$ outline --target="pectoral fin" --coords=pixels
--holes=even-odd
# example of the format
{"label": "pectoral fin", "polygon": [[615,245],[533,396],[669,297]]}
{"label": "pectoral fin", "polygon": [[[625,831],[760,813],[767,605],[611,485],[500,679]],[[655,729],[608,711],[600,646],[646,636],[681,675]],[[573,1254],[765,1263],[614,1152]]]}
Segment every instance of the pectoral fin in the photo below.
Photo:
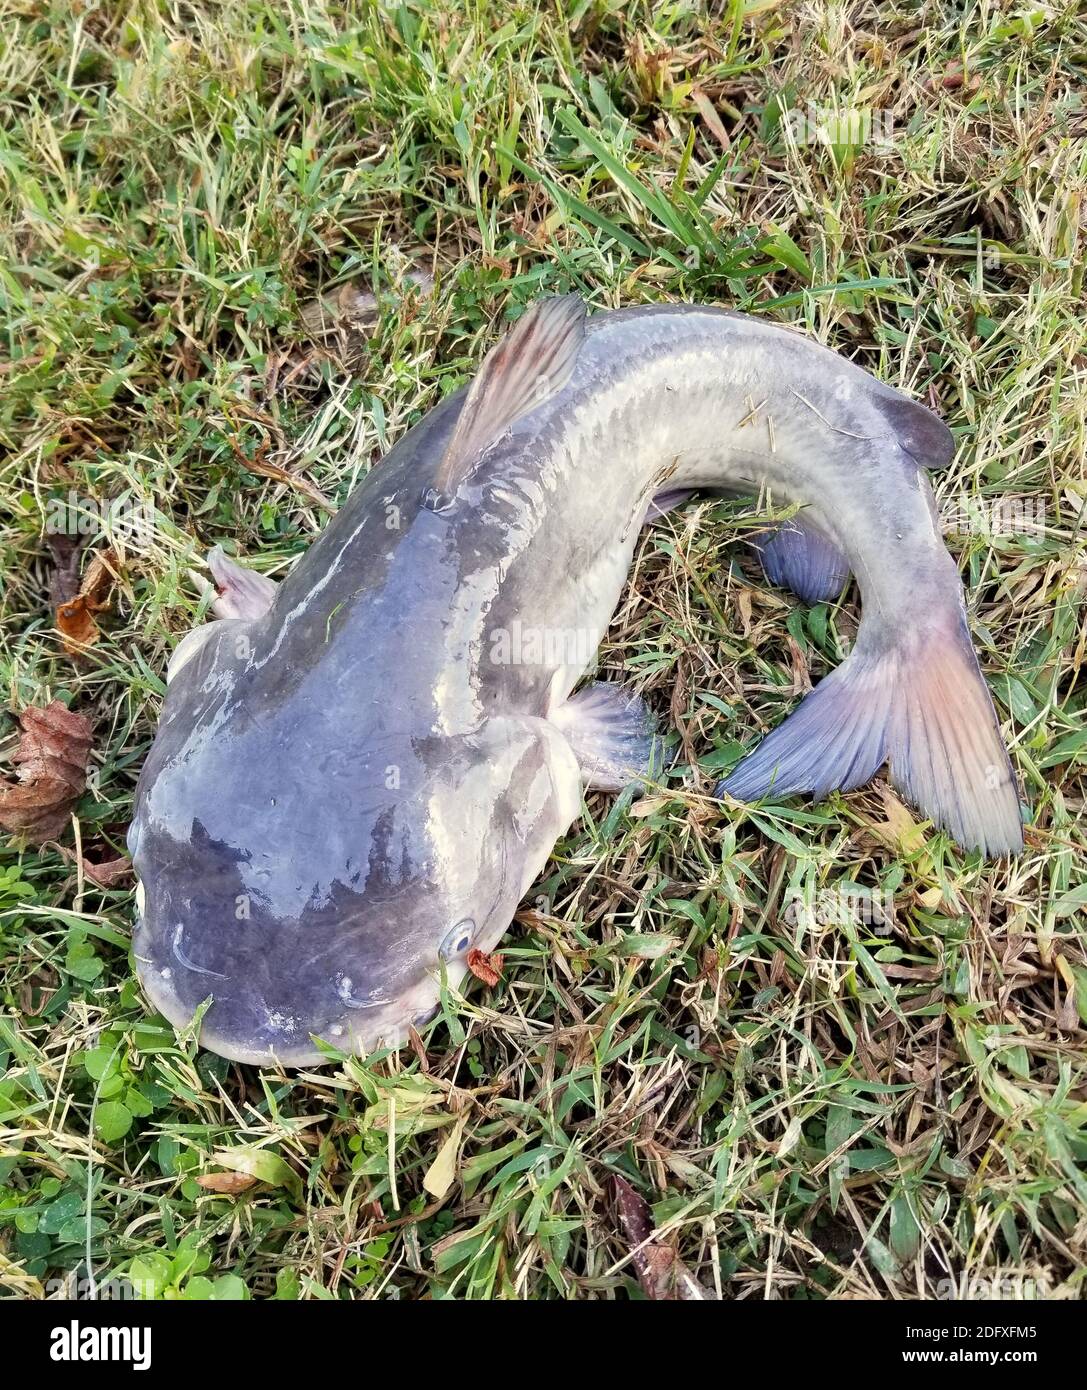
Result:
{"label": "pectoral fin", "polygon": [[[215,546],[207,555],[207,564],[214,582],[214,596],[211,603],[211,612],[215,615],[213,620],[188,632],[171,654],[167,669],[166,680],[168,685],[203,646],[224,620],[249,621],[263,617],[269,611],[277,591],[276,582],[231,560],[219,546]],[[189,571],[191,578],[206,591],[210,588],[197,572]]]}
{"label": "pectoral fin", "polygon": [[267,577],[239,564],[228,557],[220,546],[216,546],[208,553],[207,562],[215,584],[216,594],[211,606],[217,618],[239,618],[253,620],[264,616],[271,607],[277,591],[276,583]]}
{"label": "pectoral fin", "polygon": [[596,790],[620,790],[629,785],[658,775],[663,766],[663,744],[656,732],[655,719],[641,697],[621,687],[604,682],[597,682],[583,688],[551,714],[551,721],[563,732],[577,759],[585,787]]}

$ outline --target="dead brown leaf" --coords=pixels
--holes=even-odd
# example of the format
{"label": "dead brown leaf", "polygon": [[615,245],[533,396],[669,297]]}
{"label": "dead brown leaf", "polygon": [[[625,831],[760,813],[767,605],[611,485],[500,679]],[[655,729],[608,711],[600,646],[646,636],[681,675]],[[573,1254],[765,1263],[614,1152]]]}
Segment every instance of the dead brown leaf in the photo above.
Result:
{"label": "dead brown leaf", "polygon": [[716,1294],[696,1280],[671,1245],[656,1239],[651,1210],[646,1201],[627,1180],[615,1175],[612,1180],[616,1209],[623,1232],[632,1249],[632,1259],[642,1288],[647,1298],[657,1301],[716,1301]]}
{"label": "dead brown leaf", "polygon": [[119,561],[113,550],[98,551],[93,555],[79,590],[75,597],[58,604],[56,611],[56,624],[62,635],[65,650],[69,655],[78,656],[98,639],[99,629],[94,616],[108,608],[110,593],[118,575]]}
{"label": "dead brown leaf", "polygon": [[69,862],[78,863],[85,878],[100,887],[107,888],[115,887],[133,873],[133,867],[127,855],[107,860],[93,860],[83,855],[78,855],[72,850],[61,846],[61,853]]}
{"label": "dead brown leaf", "polygon": [[57,700],[44,707],[28,706],[19,716],[22,733],[12,760],[17,766],[17,781],[0,783],[0,827],[40,844],[61,834],[68,822],[70,811],[85,789],[87,765],[91,747],[91,727],[86,717],[71,711]]}
{"label": "dead brown leaf", "polygon": [[501,954],[495,954],[489,955],[478,949],[474,948],[468,951],[466,958],[466,963],[470,972],[483,982],[490,987],[496,986],[501,978],[504,962]]}
{"label": "dead brown leaf", "polygon": [[211,1192],[222,1195],[237,1196],[246,1191],[256,1183],[257,1179],[249,1174],[237,1172],[222,1172],[200,1175],[196,1177],[197,1184]]}
{"label": "dead brown leaf", "polygon": [[790,661],[792,672],[792,695],[804,694],[812,689],[812,683],[807,659],[803,650],[790,634],[786,639],[790,654]]}
{"label": "dead brown leaf", "polygon": [[710,97],[696,84],[691,88],[691,96],[703,120],[718,142],[725,151],[730,150],[731,144],[728,134]]}
{"label": "dead brown leaf", "polygon": [[132,863],[126,855],[111,860],[95,863],[83,858],[82,865],[85,876],[99,887],[108,888],[117,886],[133,874]]}
{"label": "dead brown leaf", "polygon": [[752,596],[751,591],[745,588],[738,588],[736,594],[736,602],[741,624],[741,631],[744,636],[750,635],[752,614]]}

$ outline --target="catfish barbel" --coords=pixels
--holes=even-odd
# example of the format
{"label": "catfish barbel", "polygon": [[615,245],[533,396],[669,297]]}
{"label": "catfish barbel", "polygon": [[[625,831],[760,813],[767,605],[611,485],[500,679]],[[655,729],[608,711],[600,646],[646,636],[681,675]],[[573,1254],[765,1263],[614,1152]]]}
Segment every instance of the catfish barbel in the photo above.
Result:
{"label": "catfish barbel", "polygon": [[161,721],[139,783],[130,844],[143,895],[133,949],[149,1000],[176,1025],[188,1024],[202,1004],[201,1043],[233,1060],[303,1065],[323,1060],[314,1037],[348,1053],[395,1045],[435,1013],[443,977],[456,988],[471,950],[492,951],[559,838],[579,815],[585,787],[616,789],[645,774],[656,749],[651,721],[639,697],[610,683],[577,688],[619,599],[642,523],[696,489],[761,494],[802,509],[762,546],[766,575],[809,601],[834,599],[853,573],[862,595],[863,615],[853,650],[717,789],[742,802],[859,787],[887,763],[891,780],[923,815],[967,847],[994,856],[1022,848],[1021,807],[991,699],[970,642],[958,569],[943,545],[927,471],[950,461],[952,437],[936,415],[810,339],[754,318],[699,306],[660,306],[595,314],[575,296],[537,301],[487,357],[472,385],[437,405],[368,475],[281,585],[212,553],[219,618],[187,636],[175,652]]}

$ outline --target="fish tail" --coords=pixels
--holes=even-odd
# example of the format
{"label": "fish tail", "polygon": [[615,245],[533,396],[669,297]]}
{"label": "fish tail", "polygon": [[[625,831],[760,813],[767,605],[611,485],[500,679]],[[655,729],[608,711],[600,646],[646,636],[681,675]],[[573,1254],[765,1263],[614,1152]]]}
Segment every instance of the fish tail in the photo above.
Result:
{"label": "fish tail", "polygon": [[864,784],[887,762],[892,783],[932,822],[949,832],[962,846],[990,855],[1017,853],[1023,846],[1022,822],[1016,783],[989,692],[976,658],[961,611],[930,619],[927,625],[891,632],[885,624],[863,621],[854,650],[717,788],[743,802],[810,791],[819,799],[835,789],[848,790]]}

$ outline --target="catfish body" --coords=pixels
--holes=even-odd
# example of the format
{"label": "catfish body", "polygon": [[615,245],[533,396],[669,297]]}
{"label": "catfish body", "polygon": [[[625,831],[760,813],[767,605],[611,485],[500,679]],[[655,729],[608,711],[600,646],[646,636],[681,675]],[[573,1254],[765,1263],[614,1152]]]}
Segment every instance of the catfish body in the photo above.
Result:
{"label": "catfish body", "polygon": [[540,301],[487,359],[474,384],[430,412],[363,481],[319,539],[278,588],[218,559],[221,618],[187,639],[139,786],[131,842],[145,900],[134,949],[149,998],[176,1024],[205,1004],[201,1041],[227,1057],[301,1065],[321,1059],[315,1036],[344,1051],[397,1043],[434,1009],[442,979],[456,986],[472,950],[493,950],[558,838],[578,815],[584,786],[619,787],[651,766],[655,739],[639,700],[611,686],[575,690],[613,613],[646,515],[699,488],[771,494],[803,509],[764,546],[766,573],[810,600],[836,596],[852,571],[862,592],[863,620],[854,651],[721,787],[741,800],[860,785],[889,760],[892,777],[921,810],[968,846],[998,854],[1019,848],[1022,826],[1012,774],[966,629],[961,583],[941,540],[925,469],[948,462],[951,436],[933,414],[802,335],[727,311],[673,305],[585,316],[578,300]]}

